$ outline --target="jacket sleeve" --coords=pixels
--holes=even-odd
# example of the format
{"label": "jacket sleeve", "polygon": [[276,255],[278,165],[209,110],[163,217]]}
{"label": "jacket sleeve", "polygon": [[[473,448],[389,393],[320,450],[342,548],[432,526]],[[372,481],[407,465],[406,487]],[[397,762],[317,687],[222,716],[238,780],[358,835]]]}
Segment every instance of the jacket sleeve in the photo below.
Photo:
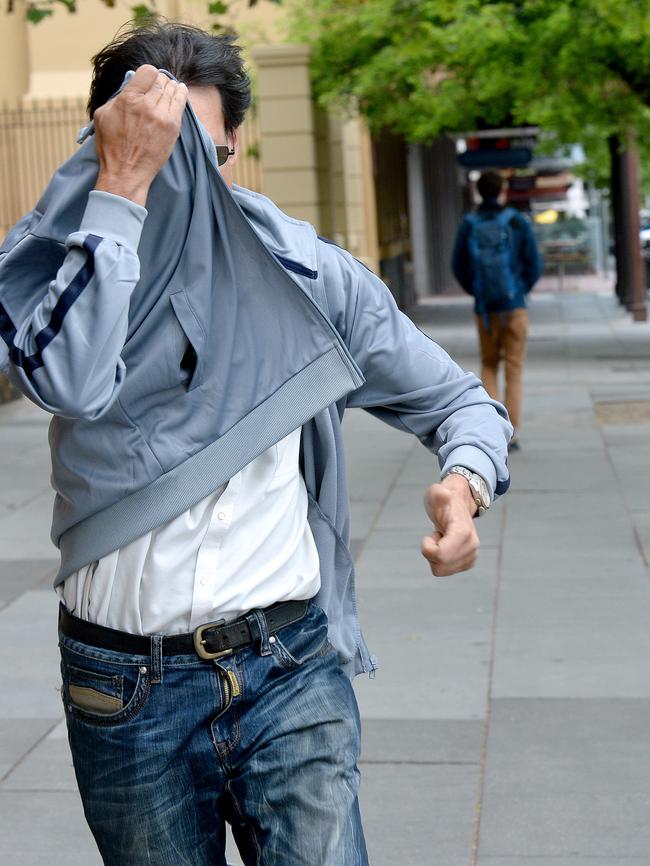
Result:
{"label": "jacket sleeve", "polygon": [[[126,369],[120,355],[127,335],[129,300],[139,277],[138,243],[147,212],[144,208],[122,197],[103,192],[92,191],[79,230],[68,236],[62,263],[49,282],[45,271],[30,267],[30,263],[48,241],[29,233],[0,258],[0,368],[21,391],[35,403],[53,414],[92,420],[101,416],[114,402],[124,381]],[[3,292],[14,298],[31,293],[35,301],[19,319],[3,303]],[[32,282],[42,280],[42,288]]]}
{"label": "jacket sleeve", "polygon": [[469,234],[471,227],[467,219],[464,219],[459,228],[456,237],[452,257],[451,264],[454,275],[461,286],[468,294],[473,295],[473,285],[472,264],[469,249]]}
{"label": "jacket sleeve", "polygon": [[475,375],[463,371],[444,350],[425,335],[398,308],[385,284],[347,253],[335,247],[321,244],[321,265],[329,314],[366,379],[365,384],[348,396],[347,406],[364,408],[393,427],[414,434],[423,444],[437,455],[442,473],[454,465],[462,465],[480,474],[486,481],[494,498],[508,489],[507,446],[513,431],[503,405],[490,398]]}

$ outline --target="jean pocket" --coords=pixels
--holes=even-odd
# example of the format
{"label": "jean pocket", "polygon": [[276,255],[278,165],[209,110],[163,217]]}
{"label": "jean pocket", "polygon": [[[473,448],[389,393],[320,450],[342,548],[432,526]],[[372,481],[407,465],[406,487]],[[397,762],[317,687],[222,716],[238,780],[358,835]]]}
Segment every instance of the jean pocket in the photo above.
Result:
{"label": "jean pocket", "polygon": [[269,644],[273,655],[278,664],[286,670],[293,670],[304,665],[313,660],[324,657],[334,651],[328,637],[327,619],[323,613],[312,605],[309,613],[299,622],[287,627],[272,635]]}
{"label": "jean pocket", "polygon": [[84,670],[71,665],[67,672],[67,693],[71,703],[75,708],[101,715],[110,715],[123,709],[123,690],[124,680],[122,675],[106,675]]}
{"label": "jean pocket", "polygon": [[62,695],[66,712],[71,717],[90,724],[101,725],[116,725],[133,719],[142,709],[149,695],[150,681],[147,668],[134,665],[118,665],[90,657],[86,658],[62,648]]}

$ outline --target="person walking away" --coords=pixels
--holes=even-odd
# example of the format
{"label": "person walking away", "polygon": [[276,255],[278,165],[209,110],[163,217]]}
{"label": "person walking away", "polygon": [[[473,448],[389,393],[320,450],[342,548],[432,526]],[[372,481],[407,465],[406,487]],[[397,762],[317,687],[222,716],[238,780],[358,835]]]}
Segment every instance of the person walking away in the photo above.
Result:
{"label": "person walking away", "polygon": [[495,171],[482,173],[477,185],[482,201],[476,213],[466,215],[458,230],[452,260],[453,272],[463,289],[473,296],[481,353],[483,385],[493,399],[498,399],[498,371],[501,358],[505,361],[505,404],[514,430],[509,449],[518,449],[523,391],[523,370],[525,359],[528,328],[527,297],[541,274],[541,262],[534,234],[527,219],[513,208],[504,207],[503,178]]}

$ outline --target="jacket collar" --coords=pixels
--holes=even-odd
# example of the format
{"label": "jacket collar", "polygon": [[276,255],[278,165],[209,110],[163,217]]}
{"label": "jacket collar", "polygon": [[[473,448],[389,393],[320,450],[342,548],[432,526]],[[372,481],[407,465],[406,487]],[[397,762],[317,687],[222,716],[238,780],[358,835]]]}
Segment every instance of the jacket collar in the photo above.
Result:
{"label": "jacket collar", "polygon": [[257,235],[264,245],[279,258],[291,261],[314,273],[318,272],[318,265],[316,244],[317,236],[315,230],[309,223],[287,216],[269,199],[261,194],[235,185],[231,191],[233,197]]}

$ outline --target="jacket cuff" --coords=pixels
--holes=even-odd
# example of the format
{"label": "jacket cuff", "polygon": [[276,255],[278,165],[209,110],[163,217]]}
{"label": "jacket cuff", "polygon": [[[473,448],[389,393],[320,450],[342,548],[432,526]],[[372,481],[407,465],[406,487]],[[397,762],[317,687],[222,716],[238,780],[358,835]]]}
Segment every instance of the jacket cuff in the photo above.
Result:
{"label": "jacket cuff", "polygon": [[121,196],[103,191],[94,190],[89,193],[88,201],[79,230],[85,233],[93,234],[112,241],[136,251],[138,247],[144,223],[148,212],[145,208]]}
{"label": "jacket cuff", "polygon": [[489,491],[491,502],[495,497],[495,490],[497,486],[497,476],[494,464],[488,455],[476,446],[470,445],[462,445],[452,451],[441,468],[441,476],[445,475],[452,467],[457,465],[465,467],[481,476],[485,481]]}

